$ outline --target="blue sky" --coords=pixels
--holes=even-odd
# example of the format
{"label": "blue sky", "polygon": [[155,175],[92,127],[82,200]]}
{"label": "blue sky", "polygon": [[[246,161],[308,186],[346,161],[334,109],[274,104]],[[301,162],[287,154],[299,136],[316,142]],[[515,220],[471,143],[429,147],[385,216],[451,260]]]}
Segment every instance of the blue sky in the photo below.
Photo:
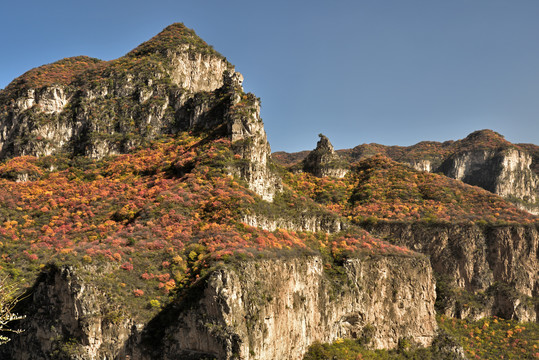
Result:
{"label": "blue sky", "polygon": [[31,68],[69,56],[86,55],[106,60],[120,57],[173,22],[183,22],[230,60],[245,77],[245,88],[262,98],[262,115],[272,150],[295,151],[314,148],[318,133],[325,133],[337,148],[349,148],[362,143],[375,142],[388,145],[410,145],[423,140],[443,141],[462,138],[474,130],[489,128],[499,132],[512,142],[539,143],[539,2],[535,0],[358,0],[310,1],[177,0],[39,1],[4,1],[0,15],[0,89],[13,79]]}

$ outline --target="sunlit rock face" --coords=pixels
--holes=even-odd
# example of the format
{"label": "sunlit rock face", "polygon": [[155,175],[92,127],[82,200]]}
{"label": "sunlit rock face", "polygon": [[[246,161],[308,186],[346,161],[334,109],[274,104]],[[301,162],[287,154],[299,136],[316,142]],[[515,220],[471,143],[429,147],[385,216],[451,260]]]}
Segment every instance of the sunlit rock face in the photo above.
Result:
{"label": "sunlit rock face", "polygon": [[188,311],[178,313],[171,310],[170,315],[178,317],[170,327],[162,330],[160,337],[161,344],[153,349],[135,347],[127,351],[135,358],[151,359],[158,354],[167,354],[162,358],[171,359],[180,354],[198,353],[212,355],[219,359],[231,359],[236,356],[242,359],[301,359],[310,344],[316,341],[330,342],[340,338],[360,338],[368,332],[374,348],[395,348],[400,338],[407,337],[416,343],[425,346],[431,343],[437,328],[434,308],[435,292],[428,260],[421,258],[404,258],[356,259],[347,261],[344,266],[348,285],[335,289],[331,279],[325,276],[322,258],[311,257],[302,259],[270,260],[242,263],[235,269],[222,269],[212,274],[201,292],[201,297]]}
{"label": "sunlit rock face", "polygon": [[532,157],[527,152],[514,148],[499,150],[478,150],[465,152],[451,156],[442,164],[438,170],[448,176],[460,180],[469,184],[479,186],[487,190],[506,198],[518,199],[522,201],[521,206],[532,211],[537,211],[532,207],[527,208],[526,203],[533,204],[537,202],[537,194],[539,182],[538,177],[530,168],[532,161]]}
{"label": "sunlit rock face", "polygon": [[370,226],[369,231],[378,236],[391,238],[398,244],[429,255],[434,272],[443,276],[443,280],[448,286],[463,290],[473,294],[479,294],[477,306],[462,306],[466,303],[452,297],[440,310],[448,316],[475,319],[494,315],[521,321],[537,321],[539,317],[539,310],[530,299],[539,297],[539,263],[538,259],[539,241],[539,232],[535,225],[502,225],[483,226],[467,224],[451,224],[432,226],[425,226],[419,223],[381,223]]}
{"label": "sunlit rock face", "polygon": [[419,171],[431,172],[433,168],[430,160],[417,160],[413,161],[410,161],[406,163],[416,170]]}

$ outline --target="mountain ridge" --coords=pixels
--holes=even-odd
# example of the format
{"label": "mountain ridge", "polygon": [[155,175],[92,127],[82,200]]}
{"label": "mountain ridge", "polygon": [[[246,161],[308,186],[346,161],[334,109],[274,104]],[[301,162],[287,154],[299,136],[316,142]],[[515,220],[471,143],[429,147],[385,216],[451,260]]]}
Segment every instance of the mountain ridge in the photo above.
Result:
{"label": "mountain ridge", "polygon": [[[523,321],[539,320],[537,255],[539,247],[538,218],[513,206],[500,196],[439,174],[430,174],[379,155],[369,156],[349,167],[323,135],[309,162],[294,172],[273,162],[260,113],[260,99],[242,89],[243,76],[191,30],[177,22],[121,58],[106,63],[81,56],[28,72],[32,76],[13,82],[12,91],[0,93],[0,213],[0,273],[23,283],[27,291],[17,310],[27,317],[18,324],[27,332],[11,335],[12,342],[0,348],[0,357],[10,359],[127,359],[186,358],[235,359],[300,359],[315,342],[338,342],[347,337],[366,347],[399,350],[406,343],[437,352],[445,346],[437,314],[466,320],[496,316]],[[525,184],[529,158],[508,146],[495,132],[475,134],[468,142],[481,145],[443,160],[466,176],[487,164],[501,167],[496,176],[514,177],[509,183]],[[453,146],[426,142],[416,147],[416,153]],[[464,352],[457,344],[444,351],[453,357]]]}
{"label": "mountain ridge", "polygon": [[[539,213],[539,206],[537,202],[539,189],[539,146],[531,144],[512,144],[501,135],[491,130],[486,129],[473,132],[462,140],[441,142],[423,141],[411,146],[387,146],[373,143],[359,145],[352,149],[344,149],[335,151],[350,164],[370,157],[379,154],[408,165],[418,170],[430,172],[438,172],[455,179],[460,180],[472,185],[476,185],[505,198],[524,209],[535,214]],[[292,153],[278,152],[271,155],[277,163],[292,168],[307,156],[307,152]]]}

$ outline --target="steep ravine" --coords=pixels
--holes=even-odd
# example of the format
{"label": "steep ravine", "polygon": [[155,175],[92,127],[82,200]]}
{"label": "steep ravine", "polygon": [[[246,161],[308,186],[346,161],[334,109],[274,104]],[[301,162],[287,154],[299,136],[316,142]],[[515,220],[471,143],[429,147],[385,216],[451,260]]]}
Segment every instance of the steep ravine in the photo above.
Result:
{"label": "steep ravine", "polygon": [[402,337],[424,346],[431,344],[437,328],[434,307],[435,287],[428,259],[422,257],[384,256],[367,257],[347,260],[343,265],[344,275],[328,275],[322,258],[312,257],[249,261],[223,267],[212,272],[205,281],[194,287],[183,301],[169,305],[153,320],[146,324],[138,324],[128,316],[122,316],[92,284],[80,281],[72,268],[52,269],[43,274],[36,285],[26,308],[27,318],[19,325],[27,330],[1,349],[0,356],[7,359],[182,359],[202,354],[219,359],[301,359],[308,346],[315,341],[329,342],[339,338],[370,338],[374,348],[394,348]]}

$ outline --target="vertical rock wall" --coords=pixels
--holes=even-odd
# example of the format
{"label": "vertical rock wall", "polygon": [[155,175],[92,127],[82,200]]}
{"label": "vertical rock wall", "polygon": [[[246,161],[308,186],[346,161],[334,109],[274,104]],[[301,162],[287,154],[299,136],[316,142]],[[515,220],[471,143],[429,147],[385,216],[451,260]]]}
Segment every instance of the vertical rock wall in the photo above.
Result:
{"label": "vertical rock wall", "polygon": [[[221,268],[211,273],[208,278],[197,285],[180,302],[171,304],[148,324],[136,324],[129,314],[129,309],[115,308],[91,282],[83,281],[72,268],[52,268],[39,279],[31,295],[24,303],[27,318],[19,325],[26,330],[0,349],[2,359],[187,359],[202,355],[222,359],[300,359],[314,341],[330,342],[340,338],[360,338],[375,348],[394,348],[402,337],[426,347],[432,341],[437,328],[434,308],[435,288],[428,260],[422,257],[374,256],[347,260],[343,265],[343,275],[329,275],[324,269],[325,265],[320,257],[305,257],[243,262]],[[84,273],[92,269],[78,269]]]}
{"label": "vertical rock wall", "polygon": [[[434,308],[435,288],[428,260],[421,258],[384,256],[348,260],[344,265],[345,274],[341,277],[327,277],[322,259],[317,257],[280,260],[255,261],[238,264],[235,269],[222,269],[215,272],[209,277],[200,297],[186,310],[169,312],[175,319],[171,325],[160,334],[161,344],[156,348],[135,346],[127,351],[133,358],[152,359],[159,354],[165,359],[174,359],[179,354],[207,354],[220,359],[231,359],[236,356],[242,359],[301,359],[309,346],[315,341],[330,342],[340,338],[362,338],[375,348],[396,348],[399,339],[406,338],[425,347],[431,343],[437,328]],[[150,337],[155,329],[148,327],[145,334]]]}

